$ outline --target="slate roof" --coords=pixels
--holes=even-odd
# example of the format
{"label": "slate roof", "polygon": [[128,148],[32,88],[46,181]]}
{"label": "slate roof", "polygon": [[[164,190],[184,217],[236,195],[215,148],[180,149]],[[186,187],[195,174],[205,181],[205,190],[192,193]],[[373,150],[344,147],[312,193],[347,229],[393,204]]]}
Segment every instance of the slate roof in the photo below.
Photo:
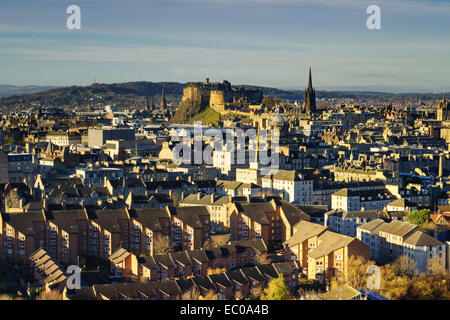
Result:
{"label": "slate roof", "polygon": [[330,228],[328,227],[306,221],[302,221],[295,226],[295,231],[292,237],[291,237],[284,243],[292,247],[300,243],[315,236],[318,236]]}
{"label": "slate roof", "polygon": [[434,246],[443,245],[445,244],[427,234],[421,231],[416,231],[416,232],[404,240],[404,243],[407,244],[415,246]]}
{"label": "slate roof", "polygon": [[319,237],[320,243],[318,247],[309,253],[309,257],[315,259],[325,256],[334,251],[344,247],[348,245],[354,241],[359,241],[357,239],[329,231],[327,231]]}
{"label": "slate roof", "polygon": [[41,211],[37,212],[15,213],[2,214],[3,220],[14,228],[20,232],[25,235],[31,235],[35,234],[33,226],[33,222],[45,222],[45,214]]}

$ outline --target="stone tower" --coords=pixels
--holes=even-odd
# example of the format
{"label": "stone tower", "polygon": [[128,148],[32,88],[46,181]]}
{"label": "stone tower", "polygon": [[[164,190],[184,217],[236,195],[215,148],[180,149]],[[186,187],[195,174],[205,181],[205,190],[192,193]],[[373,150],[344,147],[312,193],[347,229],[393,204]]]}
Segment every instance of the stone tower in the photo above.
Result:
{"label": "stone tower", "polygon": [[312,82],[312,77],[311,68],[309,68],[309,75],[308,86],[305,91],[304,108],[304,112],[310,115],[316,112],[316,101],[315,90],[313,89]]}
{"label": "stone tower", "polygon": [[160,105],[160,111],[163,112],[167,109],[167,106],[165,94],[165,90],[163,87],[162,92],[162,93]]}
{"label": "stone tower", "polygon": [[150,112],[151,112],[151,109],[149,103],[149,99],[147,95],[146,100],[146,104],[145,111]]}
{"label": "stone tower", "polygon": [[447,99],[446,101],[445,93],[443,96],[443,100],[439,103],[437,110],[437,120],[440,121],[445,121],[450,120],[450,103]]}

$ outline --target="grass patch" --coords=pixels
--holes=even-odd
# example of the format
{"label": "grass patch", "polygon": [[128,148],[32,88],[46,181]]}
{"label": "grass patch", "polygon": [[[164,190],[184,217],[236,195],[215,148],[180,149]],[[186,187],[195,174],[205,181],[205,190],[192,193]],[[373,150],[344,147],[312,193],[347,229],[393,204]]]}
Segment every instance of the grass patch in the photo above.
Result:
{"label": "grass patch", "polygon": [[191,121],[192,123],[195,121],[200,121],[203,123],[201,124],[209,125],[214,123],[218,121],[219,119],[219,113],[214,110],[211,108],[207,107],[194,117]]}

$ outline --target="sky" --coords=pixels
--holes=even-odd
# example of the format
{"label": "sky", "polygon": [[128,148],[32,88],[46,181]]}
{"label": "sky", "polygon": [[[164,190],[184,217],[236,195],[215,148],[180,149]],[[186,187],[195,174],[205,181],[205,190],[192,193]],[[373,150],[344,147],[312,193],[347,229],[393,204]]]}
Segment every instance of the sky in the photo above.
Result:
{"label": "sky", "polygon": [[[88,85],[94,82],[107,83],[135,81],[175,81],[180,82],[201,81],[208,76],[211,81],[229,80],[233,84],[249,84],[281,88],[302,89],[306,86],[308,68],[312,66],[314,87],[319,90],[378,88],[391,91],[426,91],[433,92],[450,91],[450,0],[69,0],[0,0],[0,84],[25,85]],[[81,30],[70,30],[66,28],[67,7],[74,4],[81,8]],[[366,11],[369,5],[378,5],[381,10],[381,30],[369,30],[366,25],[369,15]]]}

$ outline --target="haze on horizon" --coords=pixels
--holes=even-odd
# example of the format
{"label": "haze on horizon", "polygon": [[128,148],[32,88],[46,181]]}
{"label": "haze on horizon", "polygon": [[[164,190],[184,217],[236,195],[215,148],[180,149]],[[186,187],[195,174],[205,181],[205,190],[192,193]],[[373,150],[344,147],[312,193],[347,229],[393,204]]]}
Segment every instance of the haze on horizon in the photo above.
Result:
{"label": "haze on horizon", "polygon": [[[306,85],[308,68],[312,65],[314,86],[318,90],[349,90],[353,89],[401,92],[431,92],[450,91],[450,35],[450,2],[443,0],[211,0],[128,0],[71,0],[3,0],[0,5],[0,84],[23,85],[89,85],[95,80],[102,83],[138,81],[171,81],[180,82],[201,81],[207,76],[213,81],[229,80],[233,84],[247,84],[286,89],[303,89]],[[82,30],[68,30],[66,26],[66,8],[72,4],[80,5],[82,14]],[[366,26],[367,6],[378,4],[382,11],[382,30],[368,30]]]}

